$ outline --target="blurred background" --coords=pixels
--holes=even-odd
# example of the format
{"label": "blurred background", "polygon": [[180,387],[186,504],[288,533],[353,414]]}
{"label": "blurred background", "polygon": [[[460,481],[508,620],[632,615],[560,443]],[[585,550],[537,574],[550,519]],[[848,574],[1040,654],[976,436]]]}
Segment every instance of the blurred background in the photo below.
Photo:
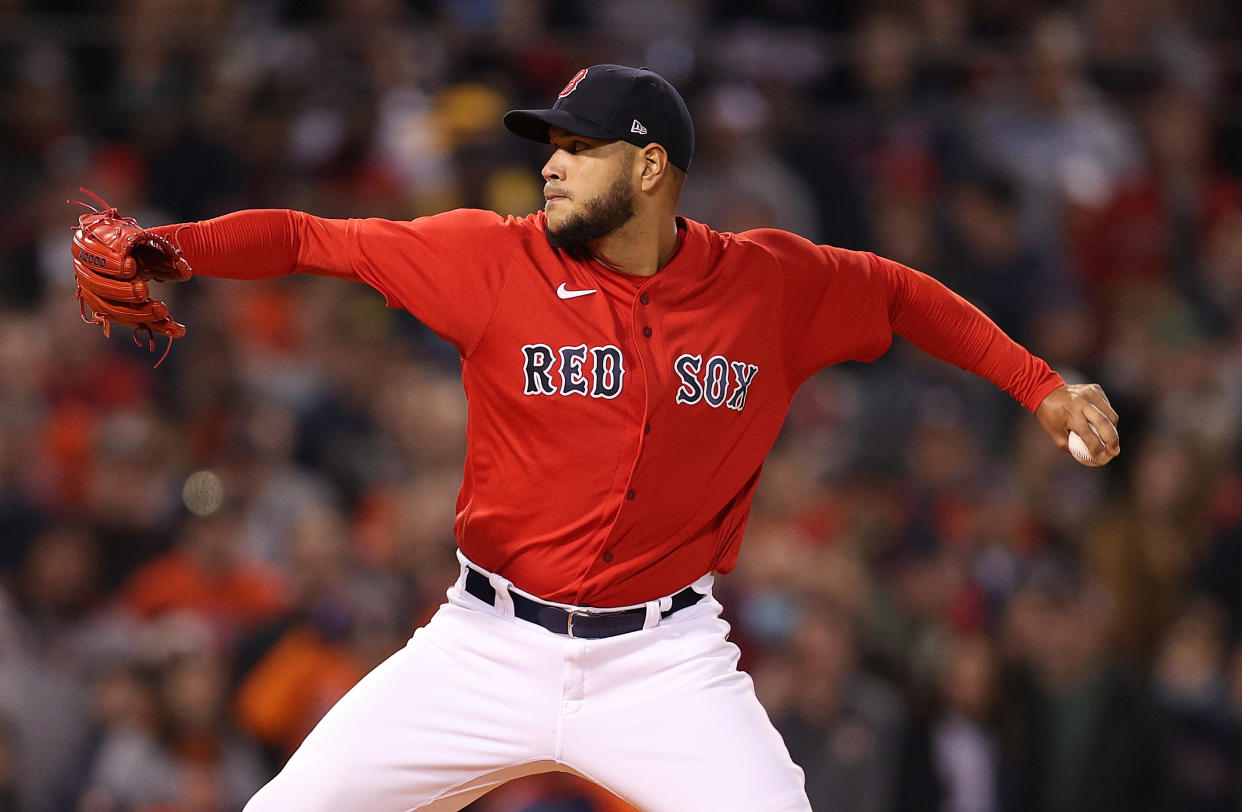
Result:
{"label": "blurred background", "polygon": [[[1030,416],[989,385],[897,343],[880,362],[825,369],[801,390],[760,487],[738,570],[717,584],[759,695],[804,771],[815,810],[872,812],[1209,812],[1242,809],[1242,8],[1229,0],[857,0],[853,2],[657,0],[0,0],[0,810],[234,810],[280,766],[323,712],[432,613],[456,574],[451,527],[463,453],[464,405],[455,353],[368,288],[319,277],[248,283],[204,279],[159,290],[190,330],[159,370],[123,329],[110,341],[79,321],[68,251],[81,185],[152,226],[260,206],[403,219],[464,205],[522,214],[540,207],[542,148],[510,136],[499,123],[505,109],[547,105],[577,68],[602,61],[651,66],[683,90],[699,133],[682,212],[724,230],[779,226],[820,242],[874,251],[936,275],[1073,381],[1100,381],[1120,413],[1123,454],[1106,469],[1085,469],[1054,447]],[[614,812],[625,807],[586,785],[557,776],[513,783],[474,805],[476,812]]]}

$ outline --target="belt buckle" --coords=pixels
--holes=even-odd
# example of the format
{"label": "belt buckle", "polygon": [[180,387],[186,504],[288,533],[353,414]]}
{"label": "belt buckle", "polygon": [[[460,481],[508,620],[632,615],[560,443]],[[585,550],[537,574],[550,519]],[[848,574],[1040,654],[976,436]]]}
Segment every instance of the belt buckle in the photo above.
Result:
{"label": "belt buckle", "polygon": [[576,639],[573,631],[574,625],[574,619],[575,615],[580,615],[589,616],[595,613],[593,611],[575,609],[568,612],[568,621],[567,634],[569,638]]}

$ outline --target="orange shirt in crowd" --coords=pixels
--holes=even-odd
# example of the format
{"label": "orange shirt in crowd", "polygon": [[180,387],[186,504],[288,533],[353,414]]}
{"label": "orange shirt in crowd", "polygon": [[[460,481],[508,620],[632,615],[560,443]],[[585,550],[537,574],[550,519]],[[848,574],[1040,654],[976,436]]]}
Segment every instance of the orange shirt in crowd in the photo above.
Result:
{"label": "orange shirt in crowd", "polygon": [[123,589],[124,601],[142,617],[149,618],[172,612],[187,610],[201,614],[216,624],[250,627],[276,616],[285,606],[283,583],[275,574],[251,565],[238,564],[219,572],[208,572],[183,550],[174,550],[152,560],[137,570]]}

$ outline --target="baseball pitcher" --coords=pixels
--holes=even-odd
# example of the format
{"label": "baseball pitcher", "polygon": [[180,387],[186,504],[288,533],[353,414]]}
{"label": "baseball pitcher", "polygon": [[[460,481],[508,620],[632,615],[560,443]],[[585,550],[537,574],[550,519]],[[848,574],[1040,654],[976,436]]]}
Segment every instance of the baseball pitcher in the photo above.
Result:
{"label": "baseball pitcher", "polygon": [[976,309],[930,277],[879,256],[820,245],[774,229],[725,234],[675,214],[694,148],[693,124],[679,92],[651,70],[598,64],[576,72],[550,109],[511,111],[503,121],[515,135],[549,144],[542,211],[521,218],[463,209],[405,222],[370,219],[329,220],[289,210],[251,210],[202,222],[144,229],[108,208],[83,215],[72,246],[84,316],[176,338],[186,331],[152,295],[146,280],[179,281],[193,274],[245,280],[308,272],[367,283],[458,348],[468,405],[468,449],[454,527],[462,569],[436,616],[399,651],[360,682],[323,718],[278,776],[250,801],[249,812],[304,810],[456,810],[510,778],[551,770],[576,773],[653,812],[808,810],[803,778],[756,698],[712,593],[713,577],[734,567],[760,471],[799,385],[828,364],[880,357],[896,332],[924,351],[992,381],[1034,414],[1057,445],[1067,450],[1070,430],[1084,438],[1096,466],[1118,454],[1117,416],[1098,385],[1071,386]]}

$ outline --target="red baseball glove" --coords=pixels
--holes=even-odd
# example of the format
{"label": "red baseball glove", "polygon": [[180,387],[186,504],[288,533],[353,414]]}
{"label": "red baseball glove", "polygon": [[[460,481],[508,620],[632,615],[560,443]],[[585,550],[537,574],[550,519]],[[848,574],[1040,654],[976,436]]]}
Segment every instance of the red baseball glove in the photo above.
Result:
{"label": "red baseball glove", "polygon": [[[102,325],[105,336],[109,334],[113,322],[133,327],[135,341],[141,347],[144,332],[151,350],[155,349],[154,333],[167,335],[171,341],[186,335],[186,327],[173,319],[165,302],[151,299],[147,281],[184,281],[190,278],[192,270],[178,248],[159,234],[139,226],[134,218],[120,216],[117,210],[86,189],[80,189],[104,207],[100,210],[86,203],[68,201],[87,208],[89,212],[80,216],[73,237],[72,255],[77,284],[77,294],[84,322]],[[156,366],[167,357],[167,349]]]}

